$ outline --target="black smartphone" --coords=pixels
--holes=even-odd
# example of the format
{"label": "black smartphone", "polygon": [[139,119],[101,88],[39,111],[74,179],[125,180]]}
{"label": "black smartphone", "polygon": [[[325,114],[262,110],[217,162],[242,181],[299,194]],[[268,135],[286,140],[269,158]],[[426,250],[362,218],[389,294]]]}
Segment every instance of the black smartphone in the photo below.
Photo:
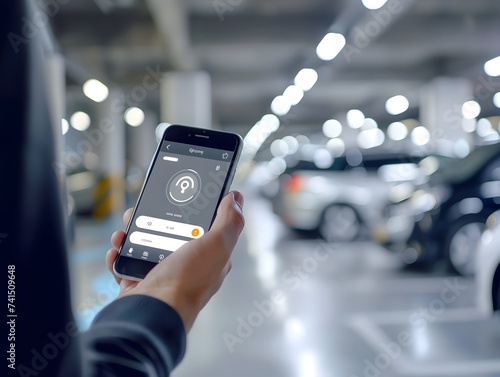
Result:
{"label": "black smartphone", "polygon": [[176,125],[171,125],[165,131],[152,160],[131,219],[127,227],[125,236],[114,264],[114,270],[117,276],[134,280],[142,280],[153,267],[190,240],[198,238],[208,231],[215,217],[217,208],[224,195],[228,192],[233,179],[243,143],[242,139],[239,135],[215,130]]}

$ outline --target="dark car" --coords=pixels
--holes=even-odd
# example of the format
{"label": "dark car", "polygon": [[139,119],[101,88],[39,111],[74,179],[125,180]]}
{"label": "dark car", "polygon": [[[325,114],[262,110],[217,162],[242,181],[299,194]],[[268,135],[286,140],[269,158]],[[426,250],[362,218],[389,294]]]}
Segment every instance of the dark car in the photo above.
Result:
{"label": "dark car", "polygon": [[449,266],[458,273],[465,276],[472,275],[474,270],[475,253],[487,219],[494,212],[500,208],[500,143],[480,147],[464,158],[451,163],[431,176],[428,188],[417,190],[409,200],[410,205],[405,204],[414,211],[415,225],[412,233],[403,252],[403,259],[407,264],[411,264],[430,267],[434,265],[439,261],[446,261]]}

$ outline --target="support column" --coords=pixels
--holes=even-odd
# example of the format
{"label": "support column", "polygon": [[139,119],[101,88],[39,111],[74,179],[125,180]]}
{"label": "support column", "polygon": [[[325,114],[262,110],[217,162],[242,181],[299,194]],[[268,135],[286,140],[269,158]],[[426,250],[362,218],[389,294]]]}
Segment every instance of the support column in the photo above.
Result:
{"label": "support column", "polygon": [[420,93],[420,121],[429,131],[431,135],[431,140],[435,142],[438,152],[449,154],[463,155],[463,148],[471,147],[473,140],[473,136],[464,130],[470,127],[470,122],[475,122],[475,120],[468,120],[463,117],[462,112],[462,104],[474,98],[472,85],[468,80],[455,78],[441,77],[432,81],[423,88]]}
{"label": "support column", "polygon": [[193,126],[203,128],[212,128],[212,105],[211,82],[210,76],[205,72],[170,72],[165,74],[161,82],[160,97],[161,95],[161,121],[173,124],[180,124]]}
{"label": "support column", "polygon": [[145,173],[149,166],[155,150],[157,146],[155,134],[155,128],[158,124],[157,117],[152,111],[145,111],[145,119],[143,124],[138,127],[132,127],[128,126],[129,148],[129,152],[130,160],[133,165],[138,167]]}
{"label": "support column", "polygon": [[121,99],[122,94],[120,90],[116,89],[111,89],[107,100],[99,106],[98,130],[96,130],[102,137],[102,142],[98,145],[99,165],[98,171],[100,176],[99,183],[95,186],[94,198],[96,203],[93,212],[93,216],[97,218],[104,218],[113,213],[122,213],[124,209],[125,185],[124,186],[126,149],[125,142],[125,126],[123,116],[124,109],[119,105],[123,102]]}

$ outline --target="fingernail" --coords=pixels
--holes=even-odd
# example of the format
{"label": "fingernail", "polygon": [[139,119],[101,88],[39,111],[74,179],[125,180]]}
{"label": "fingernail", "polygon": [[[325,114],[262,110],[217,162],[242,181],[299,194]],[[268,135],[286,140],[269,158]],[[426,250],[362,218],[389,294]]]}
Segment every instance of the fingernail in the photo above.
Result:
{"label": "fingernail", "polygon": [[238,191],[234,191],[232,192],[233,196],[233,201],[237,206],[237,208],[241,213],[243,208],[244,203],[244,199],[242,194]]}

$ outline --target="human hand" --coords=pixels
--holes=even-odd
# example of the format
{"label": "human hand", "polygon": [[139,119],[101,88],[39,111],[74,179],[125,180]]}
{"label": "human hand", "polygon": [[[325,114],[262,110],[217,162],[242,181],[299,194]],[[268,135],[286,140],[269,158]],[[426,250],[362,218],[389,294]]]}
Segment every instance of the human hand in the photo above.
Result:
{"label": "human hand", "polygon": [[[198,314],[220,287],[225,277],[231,268],[230,256],[244,226],[244,220],[242,209],[244,200],[242,194],[234,190],[224,197],[219,206],[215,220],[210,230],[200,238],[190,241],[155,266],[141,282],[114,277],[120,286],[119,297],[136,294],[147,295],[158,299],[172,306],[178,313],[182,319],[187,332],[191,328]],[[114,247],[106,253],[106,263],[109,270],[113,272],[112,266],[124,236],[124,231],[115,231],[111,238],[111,242]],[[133,209],[128,209],[123,216],[124,223],[128,224]]]}

